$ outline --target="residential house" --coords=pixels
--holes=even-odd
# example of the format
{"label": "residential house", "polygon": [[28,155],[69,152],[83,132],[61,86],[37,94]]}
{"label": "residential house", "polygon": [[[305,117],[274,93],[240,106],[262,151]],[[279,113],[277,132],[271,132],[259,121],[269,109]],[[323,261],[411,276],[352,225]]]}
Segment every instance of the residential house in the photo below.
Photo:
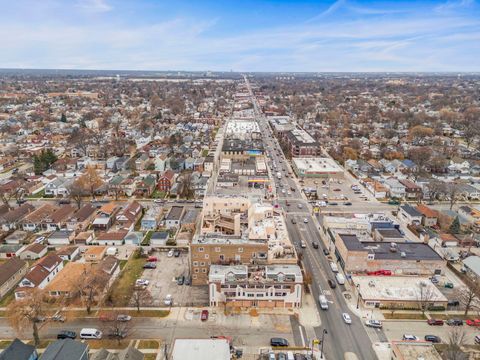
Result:
{"label": "residential house", "polygon": [[49,218],[57,209],[56,205],[50,204],[44,204],[24,217],[20,222],[20,224],[25,231],[32,231],[44,230],[43,224],[45,219]]}
{"label": "residential house", "polygon": [[363,180],[363,182],[366,188],[369,192],[373,194],[376,199],[381,199],[386,198],[387,194],[387,189],[384,185],[377,181],[369,178]]}
{"label": "residential house", "polygon": [[3,298],[10,290],[14,288],[17,284],[24,276],[28,270],[28,266],[27,262],[17,257],[14,257],[9,259],[0,265],[0,298]]}
{"label": "residential house", "polygon": [[148,154],[144,153],[142,153],[135,161],[135,169],[138,171],[142,170],[146,170],[150,161]]}
{"label": "residential house", "polygon": [[155,171],[161,172],[165,171],[166,167],[166,164],[167,156],[163,154],[154,159]]}
{"label": "residential house", "polygon": [[144,237],[144,233],[139,231],[134,231],[130,232],[125,236],[124,241],[125,245],[131,245],[140,246]]}
{"label": "residential house", "polygon": [[68,245],[72,243],[75,236],[75,235],[74,231],[68,230],[58,230],[49,235],[47,241],[49,245],[56,246]]}
{"label": "residential house", "polygon": [[36,360],[39,358],[35,346],[26,344],[17,338],[15,338],[12,343],[9,344],[0,354],[0,360]]}
{"label": "residential house", "polygon": [[134,192],[137,196],[144,197],[150,197],[155,190],[156,183],[156,179],[153,175],[149,175],[145,177],[136,182],[135,187],[135,192]]}
{"label": "residential house", "polygon": [[140,351],[131,346],[117,352],[110,352],[103,348],[97,351],[90,356],[90,360],[144,360],[144,354]]}
{"label": "residential house", "polygon": [[422,215],[422,225],[426,226],[427,227],[432,227],[437,225],[438,219],[439,214],[438,211],[432,209],[426,205],[425,204],[421,204],[416,207],[417,211],[421,213]]}
{"label": "residential house", "polygon": [[66,227],[67,221],[75,211],[74,207],[70,205],[66,205],[60,207],[49,216],[43,220],[42,227],[47,231],[54,231],[59,230]]}
{"label": "residential house", "polygon": [[115,216],[120,209],[115,203],[111,202],[102,206],[99,210],[95,218],[92,223],[94,230],[106,231],[114,224]]}
{"label": "residential house", "polygon": [[24,231],[18,230],[17,230],[6,237],[5,237],[4,241],[5,243],[10,245],[27,244],[28,242],[29,233]]}
{"label": "residential house", "polygon": [[165,219],[165,224],[167,228],[179,227],[181,219],[183,215],[184,211],[184,207],[180,206],[172,206],[172,207],[167,215]]}
{"label": "residential house", "polygon": [[92,243],[94,241],[95,235],[93,231],[83,231],[76,235],[76,236],[74,239],[74,243],[78,245],[88,245]]}
{"label": "residential house", "polygon": [[143,207],[139,202],[135,201],[129,203],[126,207],[119,211],[116,216],[116,228],[129,231],[133,230],[135,225],[142,215],[142,211]]}
{"label": "residential house", "polygon": [[119,246],[123,245],[125,236],[127,235],[127,231],[123,230],[119,231],[106,232],[98,235],[95,242],[99,244],[99,245],[112,246]]}
{"label": "residential house", "polygon": [[66,360],[64,359],[73,360],[89,360],[89,347],[88,343],[83,342],[70,339],[61,339],[63,340],[58,340],[49,344],[41,356],[41,360]]}
{"label": "residential house", "polygon": [[68,261],[72,261],[76,259],[79,256],[80,252],[80,248],[77,246],[67,246],[62,248],[61,248],[56,252],[59,257],[63,259],[61,260]]}
{"label": "residential house", "polygon": [[0,225],[3,231],[7,231],[18,228],[16,227],[22,219],[29,214],[35,210],[34,206],[28,203],[26,203],[12,210],[0,215]]}
{"label": "residential house", "polygon": [[147,231],[148,230],[154,230],[157,228],[159,220],[160,214],[161,213],[159,208],[155,207],[150,207],[145,213],[141,221],[141,230]]}
{"label": "residential house", "polygon": [[420,225],[422,221],[422,213],[421,213],[414,207],[408,204],[407,204],[400,206],[400,210],[399,215],[408,225]]}
{"label": "residential house", "polygon": [[104,258],[107,248],[106,246],[92,246],[88,247],[84,254],[84,258],[86,262],[98,262],[102,260]]}
{"label": "residential house", "polygon": [[83,231],[89,226],[97,211],[97,209],[91,204],[85,204],[71,215],[67,218],[65,222],[67,230],[78,231]]}
{"label": "residential house", "polygon": [[150,240],[150,246],[154,247],[157,246],[166,246],[169,238],[169,233],[165,231],[161,232],[156,232],[152,233]]}
{"label": "residential house", "polygon": [[7,259],[13,257],[19,256],[21,252],[25,249],[24,245],[19,244],[17,245],[0,245],[0,259]]}
{"label": "residential house", "polygon": [[388,194],[390,198],[404,199],[405,195],[405,186],[397,179],[393,177],[388,177],[390,178],[386,179],[384,184],[388,190]]}
{"label": "residential house", "polygon": [[162,192],[168,193],[173,185],[175,173],[171,170],[166,170],[160,177],[157,184],[157,189]]}
{"label": "residential house", "polygon": [[30,270],[21,281],[18,288],[15,291],[15,297],[17,300],[25,297],[30,289],[36,288],[40,289],[44,289],[57,275],[63,268],[63,261],[57,254],[50,254],[39,260]]}
{"label": "residential house", "polygon": [[65,197],[69,195],[69,186],[73,183],[74,179],[73,178],[57,177],[52,181],[45,185],[45,195],[50,196],[61,196]]}
{"label": "residential house", "polygon": [[423,196],[422,188],[413,182],[405,179],[399,179],[400,183],[405,186],[405,198],[408,200],[421,200]]}
{"label": "residential house", "polygon": [[37,243],[32,243],[21,252],[19,256],[21,260],[36,260],[41,258],[46,255],[47,251],[47,247],[41,244]]}

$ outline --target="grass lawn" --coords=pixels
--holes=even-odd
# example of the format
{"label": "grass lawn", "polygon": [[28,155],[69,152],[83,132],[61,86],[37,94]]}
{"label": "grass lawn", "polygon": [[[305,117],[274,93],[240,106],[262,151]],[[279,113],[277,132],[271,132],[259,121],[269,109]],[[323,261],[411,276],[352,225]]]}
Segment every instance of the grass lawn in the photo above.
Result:
{"label": "grass lawn", "polygon": [[26,197],[28,199],[35,199],[44,198],[45,196],[45,189],[42,190],[34,194],[32,194]]}
{"label": "grass lawn", "polygon": [[155,340],[140,340],[138,345],[138,349],[158,349],[159,345],[159,342]]}
{"label": "grass lawn", "polygon": [[100,311],[102,315],[107,315],[112,312],[116,314],[120,313],[132,316],[133,317],[165,317],[169,315],[171,311],[167,310],[154,310],[156,309],[148,310],[140,310],[142,311],[138,312],[135,310],[117,310],[109,308],[104,308]]}
{"label": "grass lawn", "polygon": [[124,339],[119,342],[117,340],[113,339],[103,339],[101,340],[88,340],[87,342],[90,348],[93,349],[99,349],[103,348],[110,349],[122,349],[126,348],[129,344],[131,340],[125,339]]}
{"label": "grass lawn", "polygon": [[119,262],[120,270],[122,270],[125,266],[127,264],[128,260],[120,260]]}
{"label": "grass lawn", "polygon": [[109,296],[114,306],[128,306],[130,299],[134,289],[135,281],[140,277],[143,272],[143,266],[145,263],[145,258],[138,257],[135,255],[128,260],[119,276],[115,281],[110,292]]}
{"label": "grass lawn", "polygon": [[392,316],[391,312],[384,312],[383,315],[385,319],[399,319],[418,320],[423,320],[427,319],[426,316],[420,313],[394,313]]}
{"label": "grass lawn", "polygon": [[15,288],[14,288],[8,292],[1,300],[0,303],[0,307],[4,307],[8,306],[11,302],[11,301],[15,299]]}
{"label": "grass lawn", "polygon": [[1,341],[0,342],[0,349],[4,349],[9,346],[12,342],[12,340],[3,340]]}
{"label": "grass lawn", "polygon": [[153,233],[153,231],[149,230],[151,231],[148,231],[143,240],[141,244],[142,245],[149,245],[150,243],[151,238]]}
{"label": "grass lawn", "polygon": [[150,354],[144,354],[144,360],[155,360],[157,356],[157,354],[153,354],[149,353]]}
{"label": "grass lawn", "polygon": [[430,317],[432,318],[445,320],[452,319],[460,319],[464,320],[478,318],[473,314],[471,314],[466,316],[462,314],[456,315],[440,314],[436,314],[430,313]]}
{"label": "grass lawn", "polygon": [[154,199],[164,199],[166,194],[167,193],[157,190],[156,190],[152,193],[151,198]]}

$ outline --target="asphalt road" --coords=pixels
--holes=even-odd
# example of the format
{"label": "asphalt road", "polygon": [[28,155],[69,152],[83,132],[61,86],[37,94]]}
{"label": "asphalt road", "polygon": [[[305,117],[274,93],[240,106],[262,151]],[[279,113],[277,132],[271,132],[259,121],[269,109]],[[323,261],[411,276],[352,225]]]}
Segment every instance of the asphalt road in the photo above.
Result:
{"label": "asphalt road", "polygon": [[[268,153],[271,158],[269,162],[271,173],[276,174],[280,167],[282,175],[280,179],[275,175],[274,180],[278,189],[286,189],[291,194],[279,192],[279,205],[283,207],[287,215],[287,229],[292,240],[296,247],[300,249],[300,242],[304,241],[307,246],[302,252],[304,265],[307,271],[312,274],[312,290],[315,300],[321,293],[326,295],[331,304],[327,311],[322,311],[317,303],[317,308],[321,316],[322,326],[315,329],[317,338],[321,339],[324,328],[329,332],[325,335],[324,350],[327,359],[343,359],[348,351],[355,353],[359,359],[376,359],[377,357],[373,350],[371,341],[362,323],[361,319],[350,313],[352,320],[352,325],[347,325],[342,318],[343,311],[349,313],[349,309],[342,292],[344,286],[339,286],[335,289],[330,289],[327,282],[328,278],[334,278],[329,266],[327,259],[322,252],[323,243],[320,232],[317,228],[309,211],[309,207],[306,201],[302,199],[300,190],[293,178],[284,176],[290,169],[271,130],[263,117],[259,115],[258,119]],[[321,244],[320,249],[314,249],[312,245],[313,240]],[[252,93],[255,110],[259,111]],[[296,219],[296,224],[291,223],[292,217]],[[272,167],[274,161],[277,167]],[[305,217],[309,222],[304,223]],[[247,80],[247,87],[250,88]],[[286,205],[287,200],[290,205]]]}

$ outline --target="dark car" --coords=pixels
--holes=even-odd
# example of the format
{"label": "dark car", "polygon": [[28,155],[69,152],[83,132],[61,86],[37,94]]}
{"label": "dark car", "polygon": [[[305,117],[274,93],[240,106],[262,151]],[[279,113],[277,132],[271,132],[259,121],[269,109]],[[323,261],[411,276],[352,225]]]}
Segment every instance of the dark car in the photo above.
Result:
{"label": "dark car", "polygon": [[463,324],[463,320],[459,319],[448,319],[446,323],[448,324],[446,325],[453,326],[462,326]]}
{"label": "dark car", "polygon": [[284,353],[277,353],[277,360],[287,360],[287,355]]}
{"label": "dark car", "polygon": [[270,343],[271,346],[274,347],[284,347],[289,346],[289,344],[287,340],[283,338],[271,338]]}
{"label": "dark car", "polygon": [[339,204],[335,202],[330,202],[329,205],[332,206],[336,206]]}
{"label": "dark car", "polygon": [[459,306],[460,304],[458,300],[450,300],[449,302],[448,300],[447,306]]}
{"label": "dark car", "polygon": [[144,264],[143,267],[145,269],[156,269],[156,264],[151,262],[148,262]]}
{"label": "dark car", "polygon": [[328,256],[330,253],[328,249],[323,249],[323,252],[325,256]]}
{"label": "dark car", "polygon": [[345,202],[344,205],[346,206],[350,206],[353,204],[350,202]]}
{"label": "dark car", "polygon": [[184,276],[179,276],[177,279],[177,285],[183,285],[185,280]]}
{"label": "dark car", "polygon": [[76,339],[77,334],[76,333],[75,331],[63,330],[57,334],[57,339]]}
{"label": "dark car", "polygon": [[440,319],[435,319],[431,318],[433,319],[428,319],[427,321],[428,325],[437,326],[442,326],[444,325],[444,321]]}
{"label": "dark car", "polygon": [[435,343],[439,343],[441,342],[441,338],[435,335],[425,335],[424,340],[430,342]]}
{"label": "dark car", "polygon": [[332,289],[336,288],[336,284],[334,280],[328,279],[327,281],[331,289],[332,287]]}
{"label": "dark car", "polygon": [[26,203],[27,200],[26,200],[22,198],[23,199],[19,199],[15,202],[19,205]]}
{"label": "dark car", "polygon": [[68,198],[63,198],[65,199],[60,199],[58,203],[61,205],[70,204],[71,202],[72,201]]}
{"label": "dark car", "polygon": [[179,250],[175,250],[174,253],[174,257],[179,257],[180,255],[180,251]]}
{"label": "dark car", "polygon": [[313,248],[318,249],[319,247],[318,243],[314,241],[312,241],[312,244]]}

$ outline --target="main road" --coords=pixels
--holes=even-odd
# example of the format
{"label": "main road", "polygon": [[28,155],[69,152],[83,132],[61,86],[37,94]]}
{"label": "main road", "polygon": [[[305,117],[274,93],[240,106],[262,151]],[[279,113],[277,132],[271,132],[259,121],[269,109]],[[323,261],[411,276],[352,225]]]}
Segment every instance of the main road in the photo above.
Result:
{"label": "main road", "polygon": [[[317,308],[321,317],[322,327],[314,329],[318,339],[321,339],[323,330],[328,331],[325,336],[324,351],[327,359],[344,359],[346,353],[355,353],[359,359],[373,359],[377,358],[372,346],[372,342],[367,333],[361,319],[351,313],[345,298],[346,292],[344,286],[338,286],[334,289],[330,288],[327,281],[334,278],[327,257],[323,255],[322,250],[327,242],[324,238],[322,227],[317,228],[308,203],[301,196],[301,190],[293,178],[284,155],[269,126],[262,115],[247,78],[245,78],[250,93],[259,125],[264,138],[266,150],[270,157],[269,163],[273,175],[280,171],[282,175],[274,178],[275,185],[280,191],[280,199],[278,203],[283,209],[287,215],[287,228],[290,237],[302,256],[302,260],[305,268],[312,276],[311,292],[316,300],[320,294],[325,295],[330,303],[329,310],[321,310],[316,301]],[[345,312],[350,314],[353,323],[348,325],[343,321],[342,316]],[[312,242],[320,243],[319,249],[314,249]],[[300,245],[301,241],[307,245],[303,250]],[[274,162],[277,168],[272,168]]]}

